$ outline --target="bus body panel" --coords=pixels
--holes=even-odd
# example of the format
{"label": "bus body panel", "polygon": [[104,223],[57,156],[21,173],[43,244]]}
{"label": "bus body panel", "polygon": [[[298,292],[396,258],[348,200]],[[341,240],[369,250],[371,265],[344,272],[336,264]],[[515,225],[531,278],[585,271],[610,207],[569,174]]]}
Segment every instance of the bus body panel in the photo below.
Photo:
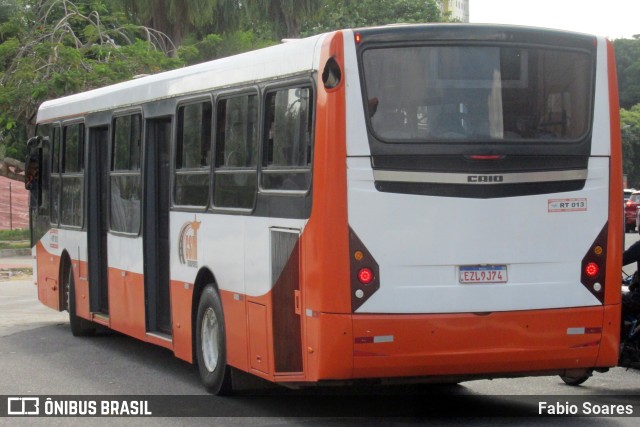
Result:
{"label": "bus body panel", "polygon": [[[597,65],[595,79],[595,101],[593,111],[592,143],[591,156],[610,156],[612,153],[612,131],[617,128],[611,129],[610,116],[612,105],[610,102],[612,94],[610,90],[610,79],[615,78],[615,69],[611,70],[608,58],[609,53],[606,38],[599,37],[597,43]],[[615,93],[617,105],[617,87]]]}
{"label": "bus body panel", "polygon": [[[578,193],[563,193],[500,199],[460,199],[385,193],[376,191],[368,159],[349,158],[349,224],[380,265],[381,288],[359,309],[358,313],[415,313],[499,311],[537,309],[595,305],[600,303],[580,282],[580,262],[608,220],[608,194],[601,190],[608,188],[608,158],[591,158],[589,168],[590,172],[585,189]],[[507,265],[508,282],[493,284],[460,284],[458,274],[460,266]],[[587,206],[577,210],[555,211],[550,207],[553,200],[582,200]]]}
{"label": "bus body panel", "polygon": [[[87,273],[86,266],[82,261],[86,261],[86,240],[83,233],[78,230],[60,230],[52,227],[36,245],[36,254],[34,274],[37,279],[39,300],[44,304],[57,310],[62,310],[61,303],[60,289],[62,285],[63,278],[60,272],[62,256],[64,255],[69,257],[73,269],[76,288],[76,293],[80,289],[86,288]],[[82,307],[79,303],[78,309],[88,314],[88,307]]]}
{"label": "bus body panel", "polygon": [[[617,358],[621,293],[614,274],[622,259],[616,251],[622,240],[621,191],[621,157],[612,44],[598,38],[591,150],[583,190],[500,198],[442,197],[379,191],[376,182],[357,47],[350,29],[231,58],[149,77],[45,103],[39,111],[38,122],[52,122],[68,116],[79,117],[94,109],[107,118],[110,110],[140,105],[170,107],[164,100],[225,89],[236,84],[251,85],[302,73],[317,76],[310,218],[289,219],[258,216],[248,210],[172,209],[169,215],[171,334],[149,333],[144,278],[143,237],[108,233],[109,316],[90,313],[86,231],[52,228],[35,247],[39,300],[60,311],[59,280],[62,256],[70,256],[76,285],[77,314],[136,338],[172,349],[177,357],[193,363],[195,322],[200,290],[210,282],[220,293],[225,322],[227,364],[273,382],[304,384],[335,380],[460,376],[492,377],[549,373],[616,365]],[[379,290],[354,310],[352,231],[379,265]],[[610,272],[606,276],[604,304],[581,283],[581,262],[603,230],[607,231],[606,262]],[[489,265],[507,266],[507,283],[461,283],[460,267]],[[335,88],[324,88],[321,72],[330,57],[337,61],[344,77]]]}
{"label": "bus body panel", "polygon": [[[218,288],[225,291],[242,295],[259,297],[269,293],[272,287],[271,264],[271,250],[271,240],[270,231],[281,229],[302,231],[307,220],[250,217],[241,215],[225,215],[213,216],[209,214],[199,214],[180,212],[172,212],[171,217],[171,268],[173,280],[193,283],[199,269],[205,268],[211,271],[214,275]],[[185,235],[184,228],[197,223],[197,234]],[[192,254],[186,254],[190,249]],[[187,248],[191,244],[193,249]]]}
{"label": "bus body panel", "polygon": [[385,377],[475,374],[485,373],[530,372],[589,367],[595,366],[602,332],[602,308],[595,307],[588,309],[574,309],[523,311],[514,311],[505,313],[422,315],[370,315],[354,316],[354,377],[364,378],[377,375]]}
{"label": "bus body panel", "polygon": [[368,378],[385,379],[403,377],[474,376],[481,378],[517,375],[556,374],[571,369],[612,366],[617,362],[616,331],[619,326],[619,309],[612,305],[604,310],[597,307],[486,313],[434,314],[366,314],[353,316],[327,313],[316,313],[306,319],[309,336],[307,340],[307,381],[362,379]]}
{"label": "bus body panel", "polygon": [[[616,66],[612,41],[607,41],[606,47],[607,51],[607,71],[608,79],[607,83],[608,92],[609,118],[603,118],[610,128],[610,144],[611,148],[609,190],[609,230],[607,246],[615,250],[608,250],[606,263],[614,268],[614,272],[618,270],[622,263],[622,250],[625,246],[625,232],[624,215],[622,214],[623,196],[622,142]],[[605,304],[614,305],[620,310],[621,304],[621,294],[618,290],[619,279],[617,274],[611,274],[607,279],[607,285],[605,291]],[[616,338],[620,335],[616,334]]]}
{"label": "bus body panel", "polygon": [[60,306],[60,297],[59,293],[60,281],[59,256],[50,255],[43,242],[38,242],[35,247],[36,256],[34,262],[37,268],[34,268],[34,278],[38,286],[38,299],[45,305],[59,311],[63,309]]}
{"label": "bus body panel", "polygon": [[[192,308],[193,294],[193,284],[181,281],[171,280],[170,284],[171,304],[172,332],[172,346],[175,356],[190,363],[193,363],[193,348],[192,344],[193,334]],[[225,318],[227,318],[226,311]]]}
{"label": "bus body panel", "polygon": [[109,311],[110,327],[118,331],[134,337],[143,340],[146,332],[146,326],[144,284],[144,277],[139,273],[113,268],[109,268]]}
{"label": "bus body panel", "polygon": [[[348,84],[344,79],[336,88],[326,90],[319,82],[316,116],[313,181],[313,202],[310,218],[301,237],[302,264],[301,281],[304,287],[303,303],[304,309],[314,313],[350,313],[349,290],[347,284],[349,272],[347,193],[346,139],[345,118],[346,113],[345,90]],[[324,41],[320,55],[322,64],[334,57],[340,65],[344,64],[344,34],[339,32]]]}
{"label": "bus body panel", "polygon": [[366,128],[365,113],[363,107],[363,96],[360,81],[360,76],[353,30],[344,31],[345,66],[345,74],[346,86],[345,91],[346,113],[346,132],[347,156],[351,157],[362,156],[371,156],[368,140],[365,132]]}

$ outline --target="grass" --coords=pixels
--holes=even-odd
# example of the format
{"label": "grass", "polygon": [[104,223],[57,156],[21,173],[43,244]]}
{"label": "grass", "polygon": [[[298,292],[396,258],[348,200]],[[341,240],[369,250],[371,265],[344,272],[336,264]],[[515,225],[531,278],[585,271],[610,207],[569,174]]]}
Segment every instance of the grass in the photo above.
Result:
{"label": "grass", "polygon": [[0,241],[0,249],[19,249],[30,248],[30,242],[31,241],[28,240],[24,241]]}
{"label": "grass", "polygon": [[14,230],[0,230],[0,249],[17,249],[30,248],[30,233],[28,229],[16,229]]}
{"label": "grass", "polygon": [[30,233],[29,229],[15,229],[13,230],[0,230],[0,241],[26,241],[30,240]]}

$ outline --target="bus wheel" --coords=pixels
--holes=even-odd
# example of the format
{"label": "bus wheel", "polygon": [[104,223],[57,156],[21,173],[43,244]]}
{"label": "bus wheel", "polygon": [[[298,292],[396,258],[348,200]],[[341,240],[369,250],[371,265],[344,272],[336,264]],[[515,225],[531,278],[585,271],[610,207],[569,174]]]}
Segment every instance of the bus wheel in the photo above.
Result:
{"label": "bus wheel", "polygon": [[73,274],[70,264],[65,270],[65,277],[64,284],[66,307],[69,313],[69,318],[72,334],[75,336],[88,336],[93,335],[96,331],[95,325],[89,321],[76,315],[76,311],[75,288]]}
{"label": "bus wheel", "polygon": [[230,368],[226,363],[226,343],[224,321],[221,300],[213,285],[207,285],[203,291],[199,302],[196,323],[196,352],[198,367],[201,379],[206,389],[210,392],[217,395],[228,395],[232,393],[232,386]]}
{"label": "bus wheel", "polygon": [[565,384],[572,386],[578,386],[582,384],[588,380],[592,375],[592,371],[588,370],[581,374],[575,376],[571,375],[573,376],[560,375],[561,379],[565,382]]}

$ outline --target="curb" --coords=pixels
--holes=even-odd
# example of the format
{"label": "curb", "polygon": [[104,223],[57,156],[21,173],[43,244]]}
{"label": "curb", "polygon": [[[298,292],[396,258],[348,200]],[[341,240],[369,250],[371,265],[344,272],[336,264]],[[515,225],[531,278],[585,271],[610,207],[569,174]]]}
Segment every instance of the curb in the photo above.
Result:
{"label": "curb", "polygon": [[15,269],[0,269],[0,281],[5,281],[15,278],[13,277],[26,278],[31,278],[33,277],[32,273],[30,269]]}
{"label": "curb", "polygon": [[0,249],[0,257],[5,258],[5,257],[26,256],[30,256],[31,254],[31,249],[29,248],[25,248],[21,249]]}

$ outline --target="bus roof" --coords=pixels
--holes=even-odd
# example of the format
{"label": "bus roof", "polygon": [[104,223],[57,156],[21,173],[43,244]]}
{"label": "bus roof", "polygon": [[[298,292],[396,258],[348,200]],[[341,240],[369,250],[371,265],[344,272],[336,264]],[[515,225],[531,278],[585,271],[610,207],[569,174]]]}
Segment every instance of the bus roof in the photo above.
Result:
{"label": "bus roof", "polygon": [[285,76],[317,69],[315,50],[320,46],[326,34],[288,42],[283,44],[182,68],[156,74],[44,102],[38,110],[37,123],[78,116],[83,114],[120,108],[160,99],[190,94],[217,88],[229,87],[240,82],[258,81],[279,76]]}

